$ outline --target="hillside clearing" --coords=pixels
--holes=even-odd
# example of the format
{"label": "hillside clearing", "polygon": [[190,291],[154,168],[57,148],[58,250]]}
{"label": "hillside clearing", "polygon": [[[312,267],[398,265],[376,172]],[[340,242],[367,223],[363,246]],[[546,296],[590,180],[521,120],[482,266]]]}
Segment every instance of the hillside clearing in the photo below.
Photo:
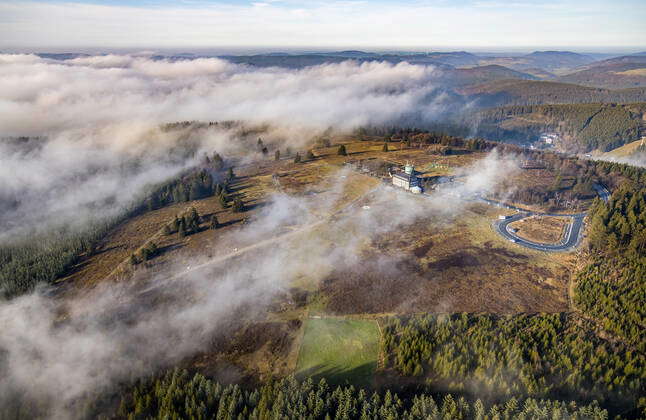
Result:
{"label": "hillside clearing", "polygon": [[306,321],[303,340],[298,360],[296,374],[300,377],[312,377],[316,380],[324,377],[332,384],[370,385],[377,366],[380,343],[380,336],[378,327],[375,321],[369,320],[363,320],[328,318],[311,318]]}

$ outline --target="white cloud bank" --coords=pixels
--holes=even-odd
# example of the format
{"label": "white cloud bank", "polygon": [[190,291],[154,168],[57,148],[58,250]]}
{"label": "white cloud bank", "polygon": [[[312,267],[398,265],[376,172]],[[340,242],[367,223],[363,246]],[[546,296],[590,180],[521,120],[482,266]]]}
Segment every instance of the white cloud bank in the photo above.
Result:
{"label": "white cloud bank", "polygon": [[174,62],[152,60],[142,57],[109,55],[83,58],[61,62],[44,60],[30,55],[0,55],[0,133],[4,135],[40,135],[50,130],[111,122],[141,120],[152,122],[192,120],[240,120],[307,127],[324,128],[333,125],[342,129],[368,123],[386,123],[414,109],[431,112],[433,104],[423,102],[436,87],[432,84],[434,68],[401,63],[396,65],[380,62],[358,64],[350,62],[317,66],[299,70],[271,68],[257,69],[236,65],[216,58]]}
{"label": "white cloud bank", "polygon": [[[61,222],[83,219],[106,210],[94,204],[109,197],[113,202],[109,210],[121,209],[145,184],[159,182],[194,164],[198,156],[215,151],[226,154],[244,152],[245,148],[225,130],[187,130],[169,133],[159,129],[162,123],[191,120],[211,121],[240,120],[248,124],[271,125],[282,138],[296,147],[306,144],[313,134],[331,128],[346,130],[360,125],[393,123],[404,116],[414,115],[421,121],[433,119],[445,109],[448,99],[436,92],[434,68],[405,64],[343,62],[296,70],[248,67],[213,58],[187,61],[158,61],[142,56],[118,55],[95,56],[65,61],[45,60],[32,55],[0,55],[0,138],[12,136],[42,136],[46,138],[25,144],[0,140],[0,242],[11,235],[12,230],[48,224],[54,219]],[[196,156],[179,159],[171,153],[179,144],[192,144]]]}

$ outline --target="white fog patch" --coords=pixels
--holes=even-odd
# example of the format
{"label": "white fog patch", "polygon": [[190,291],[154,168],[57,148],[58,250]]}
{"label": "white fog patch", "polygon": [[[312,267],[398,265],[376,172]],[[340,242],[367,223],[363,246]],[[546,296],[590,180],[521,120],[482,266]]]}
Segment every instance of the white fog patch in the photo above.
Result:
{"label": "white fog patch", "polygon": [[324,129],[331,126],[346,130],[361,124],[386,123],[413,109],[429,117],[440,111],[422,101],[437,87],[432,82],[435,68],[400,63],[395,65],[383,62],[326,64],[298,70],[278,68],[257,68],[233,64],[217,58],[207,58],[174,62],[150,59],[145,57],[112,55],[78,58],[66,61],[45,60],[29,55],[0,55],[0,132],[4,135],[41,135],[48,132],[93,124],[129,120],[141,120],[152,123],[157,122],[191,120],[240,120],[281,125]]}

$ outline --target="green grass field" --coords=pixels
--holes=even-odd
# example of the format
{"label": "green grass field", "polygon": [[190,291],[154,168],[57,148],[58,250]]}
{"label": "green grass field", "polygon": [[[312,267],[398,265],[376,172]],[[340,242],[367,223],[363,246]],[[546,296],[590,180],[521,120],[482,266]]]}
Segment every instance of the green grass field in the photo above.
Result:
{"label": "green grass field", "polygon": [[299,378],[312,377],[317,380],[324,376],[330,384],[337,384],[370,385],[377,364],[379,352],[380,333],[376,321],[326,318],[318,319],[311,319],[306,320],[304,336],[298,359],[296,373]]}

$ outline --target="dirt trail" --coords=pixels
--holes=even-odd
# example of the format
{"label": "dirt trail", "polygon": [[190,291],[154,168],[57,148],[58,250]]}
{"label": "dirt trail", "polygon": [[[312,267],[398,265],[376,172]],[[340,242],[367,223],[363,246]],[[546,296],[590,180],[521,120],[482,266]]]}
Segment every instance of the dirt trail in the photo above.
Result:
{"label": "dirt trail", "polygon": [[237,249],[229,253],[215,257],[206,262],[191,267],[183,271],[154,284],[151,286],[138,292],[138,294],[144,294],[154,290],[182,277],[186,275],[208,267],[213,266],[234,258],[239,257],[251,251],[258,250],[274,244],[281,243],[290,238],[312,231],[328,222],[334,217],[344,212],[366,196],[373,192],[377,188],[372,188],[355,199],[340,209],[332,213],[326,217],[314,223],[297,228],[290,232],[263,240],[242,248]]}

